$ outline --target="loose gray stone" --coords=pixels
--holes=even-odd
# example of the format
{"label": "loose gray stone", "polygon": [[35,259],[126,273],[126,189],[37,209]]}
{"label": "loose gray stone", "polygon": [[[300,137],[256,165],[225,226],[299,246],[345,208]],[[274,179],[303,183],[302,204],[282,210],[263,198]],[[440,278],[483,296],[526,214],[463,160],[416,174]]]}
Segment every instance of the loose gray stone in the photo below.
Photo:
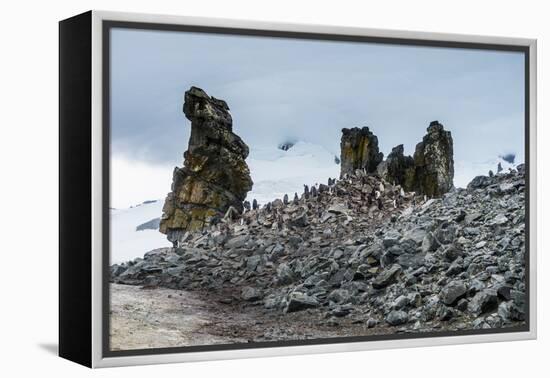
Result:
{"label": "loose gray stone", "polygon": [[342,203],[333,203],[327,210],[328,212],[336,214],[346,214],[347,212],[347,207]]}
{"label": "loose gray stone", "polygon": [[383,240],[383,244],[385,248],[389,248],[397,244],[400,239],[401,239],[401,235],[397,232],[392,231],[385,234]]}
{"label": "loose gray stone", "polygon": [[497,309],[498,303],[497,295],[493,292],[488,290],[484,290],[477,293],[471,300],[469,304],[469,309],[475,316]]}
{"label": "loose gray stone", "polygon": [[237,236],[230,239],[226,242],[225,247],[229,249],[237,248],[241,248],[242,247],[246,244],[249,239],[249,235],[239,235],[241,236]]}
{"label": "loose gray stone", "polygon": [[345,289],[336,289],[331,292],[327,298],[330,301],[339,304],[344,304],[349,302],[351,298],[349,291]]}
{"label": "loose gray stone", "polygon": [[289,284],[293,282],[295,278],[291,268],[285,263],[283,263],[278,266],[277,271],[277,277],[278,283],[282,285],[286,285]]}
{"label": "loose gray stone", "polygon": [[385,287],[391,284],[396,281],[397,277],[401,271],[401,267],[398,265],[394,265],[379,273],[371,285],[376,289],[380,289]]}
{"label": "loose gray stone", "polygon": [[244,287],[241,292],[241,297],[246,301],[256,301],[261,299],[262,297],[261,293],[257,288],[251,287]]}
{"label": "loose gray stone", "polygon": [[408,322],[408,315],[405,311],[397,310],[393,310],[387,315],[386,319],[385,319],[387,323],[393,326],[400,325],[404,324]]}
{"label": "loose gray stone", "polygon": [[444,287],[441,291],[440,296],[442,302],[447,305],[453,305],[459,299],[466,295],[468,290],[464,282],[460,281],[452,281]]}
{"label": "loose gray stone", "polygon": [[507,223],[509,221],[507,217],[503,214],[498,214],[491,222],[492,224],[497,225],[503,225]]}
{"label": "loose gray stone", "polygon": [[289,296],[288,300],[288,304],[286,308],[285,312],[289,313],[304,310],[310,308],[318,307],[320,304],[316,298],[300,292],[292,292]]}

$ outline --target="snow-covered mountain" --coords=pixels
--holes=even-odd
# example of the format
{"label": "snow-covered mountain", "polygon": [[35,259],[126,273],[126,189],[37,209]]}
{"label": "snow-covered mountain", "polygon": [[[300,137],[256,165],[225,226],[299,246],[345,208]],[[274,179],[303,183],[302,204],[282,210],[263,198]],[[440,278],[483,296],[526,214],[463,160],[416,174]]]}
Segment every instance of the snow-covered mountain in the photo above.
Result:
{"label": "snow-covered mountain", "polygon": [[110,246],[110,250],[111,264],[123,262],[139,257],[152,249],[171,246],[165,235],[161,234],[158,230],[146,229],[138,232],[136,228],[144,223],[161,216],[163,204],[164,200],[158,200],[153,202],[147,202],[136,206],[125,209],[112,209],[110,212],[111,226],[110,237],[111,241]]}
{"label": "snow-covered mountain", "polygon": [[280,198],[287,194],[291,200],[296,192],[300,195],[304,189],[304,184],[310,186],[317,183],[326,183],[329,177],[334,178],[339,177],[340,167],[335,161],[335,154],[319,145],[299,141],[286,151],[277,147],[267,148],[251,149],[247,162],[249,166],[254,184],[251,192],[248,193],[247,200],[251,202],[254,198],[261,204]]}
{"label": "snow-covered mountain", "polygon": [[456,187],[465,188],[474,177],[481,175],[488,175],[488,172],[491,171],[496,174],[498,169],[499,163],[503,172],[508,172],[509,169],[514,168],[519,164],[514,158],[510,159],[509,156],[502,156],[480,162],[473,162],[455,161],[455,167],[454,186]]}

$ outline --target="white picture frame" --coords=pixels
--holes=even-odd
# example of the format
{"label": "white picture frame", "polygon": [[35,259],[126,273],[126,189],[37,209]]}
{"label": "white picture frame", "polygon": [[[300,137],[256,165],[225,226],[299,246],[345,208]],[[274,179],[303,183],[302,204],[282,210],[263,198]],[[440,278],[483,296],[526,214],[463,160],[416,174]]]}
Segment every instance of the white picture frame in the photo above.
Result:
{"label": "white picture frame", "polygon": [[[88,233],[90,241],[90,265],[80,267],[89,270],[91,280],[89,284],[90,324],[91,336],[80,336],[88,330],[80,323],[76,329],[69,330],[68,320],[76,315],[68,310],[69,304],[60,303],[60,310],[65,313],[60,331],[65,333],[60,339],[60,355],[94,368],[163,363],[168,363],[307,354],[432,346],[536,339],[537,333],[536,267],[537,247],[536,227],[537,219],[537,112],[536,105],[537,41],[531,39],[436,33],[299,24],[272,23],[252,21],[99,11],[90,11],[82,16],[84,28],[90,27],[90,88],[91,109],[90,129],[91,193],[90,204],[91,228]],[[104,126],[105,116],[103,108],[105,101],[104,49],[106,26],[109,22],[155,25],[168,25],[175,28],[179,26],[193,26],[269,32],[302,33],[331,36],[350,36],[402,40],[433,43],[445,46],[466,46],[470,44],[516,46],[524,48],[528,59],[526,83],[528,87],[526,117],[528,134],[526,157],[528,192],[528,294],[528,330],[519,332],[478,333],[467,335],[404,338],[400,339],[345,342],[326,344],[282,346],[263,348],[230,349],[206,351],[179,352],[110,356],[104,352],[105,327],[104,323],[105,307],[105,226],[104,180],[106,163]],[[64,342],[69,349],[70,341],[69,331],[91,345],[84,354],[89,357],[73,356],[68,351],[64,353]],[[63,253],[60,264],[67,269],[74,269],[75,261],[67,261],[64,266]],[[59,285],[70,285],[69,279],[65,277]],[[59,274],[64,274],[65,270],[61,269]],[[75,97],[72,101],[83,100]],[[71,227],[67,223],[66,232]],[[68,297],[73,294],[65,292]]]}

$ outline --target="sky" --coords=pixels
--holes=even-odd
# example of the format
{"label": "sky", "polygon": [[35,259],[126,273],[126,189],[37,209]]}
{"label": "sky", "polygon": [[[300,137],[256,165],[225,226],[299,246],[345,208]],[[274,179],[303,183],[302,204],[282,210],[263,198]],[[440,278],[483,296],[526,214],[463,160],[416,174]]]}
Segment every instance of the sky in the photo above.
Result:
{"label": "sky", "polygon": [[439,120],[453,135],[455,165],[462,182],[475,173],[475,169],[503,154],[515,153],[519,162],[524,160],[524,59],[521,53],[451,48],[407,46],[368,43],[204,34],[200,33],[112,29],[111,34],[111,207],[125,207],[153,198],[163,198],[170,189],[173,167],[182,165],[190,131],[190,123],[182,113],[183,93],[192,86],[200,87],[209,94],[228,103],[233,119],[233,130],[252,148],[275,148],[279,143],[292,140],[318,144],[338,156],[341,128],[368,126],[378,136],[380,149],[386,156],[395,145],[404,144],[406,154],[413,154],[415,145],[422,139],[431,120]]}

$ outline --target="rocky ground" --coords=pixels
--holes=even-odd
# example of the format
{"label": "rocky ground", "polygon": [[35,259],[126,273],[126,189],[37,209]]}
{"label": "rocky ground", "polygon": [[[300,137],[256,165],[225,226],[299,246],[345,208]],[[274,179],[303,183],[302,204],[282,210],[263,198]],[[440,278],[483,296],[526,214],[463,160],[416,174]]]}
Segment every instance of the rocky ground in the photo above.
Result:
{"label": "rocky ground", "polygon": [[[516,171],[476,177],[466,189],[453,189],[437,200],[404,192],[401,188],[360,170],[341,179],[309,188],[299,197],[274,201],[263,208],[250,210],[233,220],[227,219],[200,232],[183,234],[175,248],[157,249],[136,260],[111,267],[112,283],[140,286],[143,290],[114,284],[112,299],[113,337],[121,347],[127,347],[125,334],[161,323],[182,331],[186,335],[173,339],[176,344],[279,340],[407,332],[513,327],[525,324],[525,186],[523,165]],[[158,292],[159,288],[178,290],[172,294],[163,291],[154,297],[165,296],[199,298],[206,317],[204,328],[188,328],[183,304],[175,300],[145,311],[139,302],[155,299],[138,293]],[[129,301],[137,301],[138,310],[123,307]]]}
{"label": "rocky ground", "polygon": [[205,345],[312,339],[394,333],[390,327],[368,328],[364,322],[357,322],[350,318],[345,320],[345,327],[335,327],[325,322],[321,313],[313,309],[289,314],[285,314],[268,311],[259,306],[252,307],[236,302],[228,304],[222,297],[202,292],[161,288],[144,288],[133,285],[111,284],[111,326],[110,341],[112,350],[142,349]]}

